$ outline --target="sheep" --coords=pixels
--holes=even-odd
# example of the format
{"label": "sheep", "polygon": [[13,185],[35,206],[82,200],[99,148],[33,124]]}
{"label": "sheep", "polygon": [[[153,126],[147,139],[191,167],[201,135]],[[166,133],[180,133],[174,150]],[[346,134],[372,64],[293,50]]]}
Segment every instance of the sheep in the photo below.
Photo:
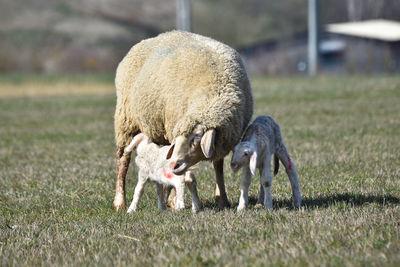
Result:
{"label": "sheep", "polygon": [[125,207],[125,179],[131,157],[123,151],[133,137],[142,132],[158,145],[172,144],[166,158],[171,159],[171,167],[174,174],[181,175],[199,161],[213,161],[216,177],[216,198],[220,208],[230,206],[225,190],[223,171],[223,159],[239,141],[251,118],[253,111],[253,100],[250,84],[240,56],[234,49],[210,38],[188,32],[172,31],[144,40],[133,46],[118,66],[115,79],[117,98],[114,120],[115,138],[117,149],[117,170],[116,189],[113,204],[117,211]]}
{"label": "sheep", "polygon": [[258,116],[254,121],[247,129],[240,143],[234,147],[231,163],[231,168],[235,173],[243,166],[242,174],[241,191],[237,210],[240,211],[248,207],[248,191],[251,181],[251,175],[255,175],[257,167],[259,169],[260,175],[260,191],[257,204],[263,203],[265,208],[272,209],[272,201],[270,188],[272,184],[272,180],[270,164],[272,153],[274,156],[274,175],[278,174],[279,166],[279,160],[283,163],[290,181],[292,190],[292,205],[298,209],[301,205],[301,194],[299,188],[298,178],[295,166],[291,159],[284,143],[283,142],[279,125],[269,116]]}
{"label": "sheep", "polygon": [[171,172],[169,166],[169,161],[165,159],[169,146],[160,147],[155,144],[145,135],[142,133],[135,136],[130,144],[125,148],[125,153],[131,153],[136,146],[137,155],[135,159],[136,164],[138,167],[138,182],[136,186],[132,202],[127,212],[130,213],[136,211],[140,198],[143,193],[145,184],[150,180],[156,183],[158,199],[158,206],[159,210],[165,210],[166,208],[164,197],[163,186],[173,186],[176,190],[175,210],[180,210],[185,208],[184,201],[184,192],[185,182],[188,186],[192,197],[192,212],[196,213],[203,207],[198,196],[195,177],[189,169],[184,175],[176,175]]}

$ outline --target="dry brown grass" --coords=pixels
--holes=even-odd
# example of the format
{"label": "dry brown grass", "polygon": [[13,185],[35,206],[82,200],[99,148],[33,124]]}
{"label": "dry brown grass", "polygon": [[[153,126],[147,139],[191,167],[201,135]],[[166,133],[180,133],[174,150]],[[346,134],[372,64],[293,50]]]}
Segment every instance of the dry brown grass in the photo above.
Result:
{"label": "dry brown grass", "polygon": [[108,83],[93,81],[83,83],[63,80],[59,81],[50,83],[45,81],[36,81],[20,83],[6,82],[1,84],[0,89],[0,98],[18,97],[31,96],[40,96],[63,95],[75,95],[98,94],[103,94],[112,93],[116,91],[113,85]]}

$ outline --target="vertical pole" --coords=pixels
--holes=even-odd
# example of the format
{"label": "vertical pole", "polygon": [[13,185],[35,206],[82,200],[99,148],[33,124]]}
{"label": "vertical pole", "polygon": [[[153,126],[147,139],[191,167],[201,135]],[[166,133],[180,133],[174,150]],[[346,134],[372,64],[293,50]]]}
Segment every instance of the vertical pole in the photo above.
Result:
{"label": "vertical pole", "polygon": [[190,0],[176,0],[177,11],[177,29],[180,30],[187,31],[191,31],[191,5]]}
{"label": "vertical pole", "polygon": [[317,71],[318,58],[317,35],[317,0],[308,0],[308,72],[310,76],[315,76]]}

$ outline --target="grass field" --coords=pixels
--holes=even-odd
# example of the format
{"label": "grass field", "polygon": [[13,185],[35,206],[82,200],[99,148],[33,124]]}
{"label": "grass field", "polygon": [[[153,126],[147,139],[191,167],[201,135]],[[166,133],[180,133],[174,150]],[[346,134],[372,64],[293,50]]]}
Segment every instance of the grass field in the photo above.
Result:
{"label": "grass field", "polygon": [[[191,215],[189,193],[186,199],[187,209],[179,214],[172,211],[161,212],[157,210],[155,188],[148,184],[138,212],[132,215],[115,212],[112,207],[115,173],[114,163],[113,116],[115,101],[112,79],[69,79],[0,78],[0,194],[0,265],[48,266],[61,265],[216,265],[239,266],[243,265],[384,266],[400,266],[400,77],[373,76],[368,77],[274,78],[256,77],[252,79],[256,115],[269,114],[280,123],[284,140],[297,167],[304,206],[301,210],[291,210],[289,181],[282,170],[274,179],[272,187],[274,211],[254,208],[259,178],[255,177],[251,186],[249,210],[241,213],[235,211],[239,195],[240,176],[232,173],[228,167],[230,157],[226,158],[225,171],[227,190],[233,208],[221,211],[216,208],[214,201],[214,175],[209,163],[201,163],[196,171],[200,197],[205,207],[199,214]],[[131,168],[127,176],[128,199],[130,204],[136,180],[135,168]],[[58,88],[53,95],[51,88]]]}

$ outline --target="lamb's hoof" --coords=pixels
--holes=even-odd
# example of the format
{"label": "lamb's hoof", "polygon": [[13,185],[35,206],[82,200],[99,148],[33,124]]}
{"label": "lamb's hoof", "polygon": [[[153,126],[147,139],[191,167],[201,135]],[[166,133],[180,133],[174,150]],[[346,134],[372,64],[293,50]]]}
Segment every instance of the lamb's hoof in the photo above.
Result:
{"label": "lamb's hoof", "polygon": [[113,206],[115,207],[116,211],[125,210],[126,208],[126,206],[125,201],[123,197],[122,198],[120,197],[115,197],[114,201],[113,202]]}
{"label": "lamb's hoof", "polygon": [[192,207],[192,214],[196,214],[201,210],[197,209],[193,209]]}
{"label": "lamb's hoof", "polygon": [[203,209],[203,206],[201,205],[197,206],[198,207],[194,206],[192,208],[192,213],[195,214],[199,212]]}
{"label": "lamb's hoof", "polygon": [[296,209],[300,209],[301,207],[301,202],[299,203],[292,203],[293,208]]}
{"label": "lamb's hoof", "polygon": [[185,207],[184,202],[179,201],[175,201],[175,205],[176,204],[174,209],[176,210],[174,211],[181,211],[185,209]]}
{"label": "lamb's hoof", "polygon": [[237,208],[237,212],[241,212],[246,210],[246,206],[244,205],[239,205]]}
{"label": "lamb's hoof", "polygon": [[256,209],[263,209],[264,207],[262,203],[255,203],[257,204],[253,207]]}

